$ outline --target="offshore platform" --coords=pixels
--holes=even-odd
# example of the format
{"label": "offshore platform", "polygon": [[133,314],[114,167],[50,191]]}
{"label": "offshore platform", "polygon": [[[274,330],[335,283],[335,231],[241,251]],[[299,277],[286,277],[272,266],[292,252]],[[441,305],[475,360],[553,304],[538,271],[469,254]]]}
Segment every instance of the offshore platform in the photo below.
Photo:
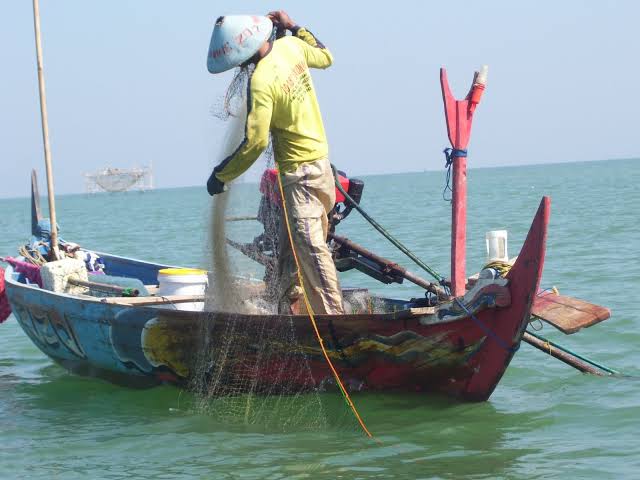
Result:
{"label": "offshore platform", "polygon": [[126,169],[107,167],[98,171],[84,174],[85,180],[85,192],[89,194],[101,192],[147,191],[153,189],[153,174],[152,165],[143,167],[135,167]]}

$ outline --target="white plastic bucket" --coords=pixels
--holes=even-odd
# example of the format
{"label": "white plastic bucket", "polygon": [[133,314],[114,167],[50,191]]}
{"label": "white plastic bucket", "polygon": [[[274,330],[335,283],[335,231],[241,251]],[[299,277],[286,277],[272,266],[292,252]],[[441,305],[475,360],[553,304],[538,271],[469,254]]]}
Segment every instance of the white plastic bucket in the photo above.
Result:
{"label": "white plastic bucket", "polygon": [[499,261],[508,262],[509,258],[508,256],[507,243],[508,232],[505,230],[496,230],[494,231],[490,231],[486,233],[487,262]]}
{"label": "white plastic bucket", "polygon": [[[180,268],[169,268],[158,271],[158,281],[159,287],[156,294],[158,297],[174,295],[193,295],[195,296],[204,295],[208,282],[207,272],[205,270]],[[182,310],[202,310],[203,302],[190,302],[186,303],[175,303],[176,308]]]}

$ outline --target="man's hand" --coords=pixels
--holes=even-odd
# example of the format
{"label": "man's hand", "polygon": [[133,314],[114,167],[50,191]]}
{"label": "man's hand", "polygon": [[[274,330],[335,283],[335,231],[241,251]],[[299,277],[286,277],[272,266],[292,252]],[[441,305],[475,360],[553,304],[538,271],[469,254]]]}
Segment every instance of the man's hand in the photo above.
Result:
{"label": "man's hand", "polygon": [[275,24],[289,30],[296,26],[296,23],[292,21],[288,14],[283,10],[273,11],[267,15]]}
{"label": "man's hand", "polygon": [[207,191],[211,196],[222,193],[228,189],[223,182],[219,180],[216,176],[216,171],[214,170],[209,178],[207,182]]}

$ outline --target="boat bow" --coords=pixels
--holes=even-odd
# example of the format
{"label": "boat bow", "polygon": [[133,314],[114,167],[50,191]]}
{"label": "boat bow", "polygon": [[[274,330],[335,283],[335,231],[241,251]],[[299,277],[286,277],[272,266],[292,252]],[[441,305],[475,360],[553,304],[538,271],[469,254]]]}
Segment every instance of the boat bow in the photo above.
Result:
{"label": "boat bow", "polygon": [[478,322],[482,322],[489,330],[484,347],[475,355],[473,362],[476,372],[470,379],[463,392],[465,399],[483,401],[490,396],[504,373],[520,343],[530,317],[533,301],[538,290],[543,269],[546,245],[547,231],[550,213],[550,198],[545,196],[541,201],[523,246],[515,263],[507,275],[511,296],[511,304],[509,308],[483,312],[474,319]]}

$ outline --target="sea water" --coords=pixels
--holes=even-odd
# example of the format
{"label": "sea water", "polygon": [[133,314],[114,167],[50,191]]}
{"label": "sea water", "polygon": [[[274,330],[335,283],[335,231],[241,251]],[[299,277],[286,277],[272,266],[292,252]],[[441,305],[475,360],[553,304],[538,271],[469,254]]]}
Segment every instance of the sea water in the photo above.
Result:
{"label": "sea water", "polygon": [[[640,335],[637,303],[640,289],[639,161],[629,160],[469,170],[468,273],[483,267],[486,231],[508,229],[510,255],[518,253],[542,195],[552,196],[552,210],[542,288],[556,286],[561,293],[611,307],[612,319],[568,337],[546,325],[541,334],[625,373],[627,377],[586,376],[524,344],[488,402],[473,404],[453,403],[438,396],[359,393],[353,397],[368,426],[380,442],[368,440],[353,426],[329,425],[313,431],[277,431],[232,425],[186,406],[188,394],[170,385],[140,391],[69,373],[42,354],[27,338],[13,317],[0,326],[0,478],[65,478],[240,478],[244,479],[317,478],[640,478]],[[206,266],[208,255],[206,223],[211,205],[204,186],[139,193],[59,196],[57,205],[62,237],[90,248],[164,263],[198,267]],[[442,200],[443,172],[416,173],[366,177],[362,204],[369,212],[437,271],[447,274],[449,267],[450,206]],[[29,239],[30,205],[27,198],[0,200],[0,255],[16,255],[16,247]],[[354,213],[338,227],[339,233],[419,273],[423,273]],[[401,298],[422,295],[412,284],[384,286],[354,271],[341,274],[342,283]],[[259,201],[256,184],[239,185],[237,200],[230,203],[227,215],[252,215]],[[227,223],[229,237],[248,242],[261,230],[255,222]],[[234,262],[246,274],[261,277],[261,267],[237,255]],[[326,393],[334,415],[343,415],[345,406],[335,394]]]}

